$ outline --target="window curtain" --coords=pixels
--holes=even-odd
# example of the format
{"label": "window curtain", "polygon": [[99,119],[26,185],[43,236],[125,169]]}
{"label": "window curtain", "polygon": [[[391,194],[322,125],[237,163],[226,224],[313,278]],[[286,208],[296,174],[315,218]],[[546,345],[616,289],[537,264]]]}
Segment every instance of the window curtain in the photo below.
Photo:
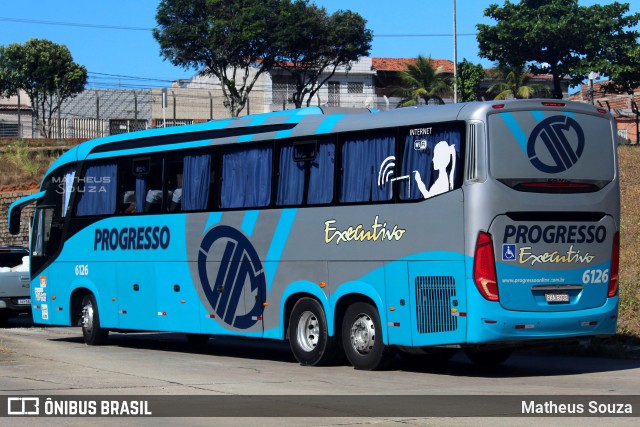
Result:
{"label": "window curtain", "polygon": [[389,183],[378,186],[378,174],[384,160],[388,157],[394,155],[394,146],[395,138],[391,135],[362,135],[345,140],[342,149],[342,164],[343,172],[340,202],[361,202],[389,200],[392,194]]}
{"label": "window curtain", "polygon": [[84,191],[81,193],[76,212],[78,216],[97,215],[103,215],[114,214],[116,207],[116,191],[117,187],[116,178],[116,173],[117,169],[116,164],[107,164],[103,165],[94,165],[87,167],[84,179]]}
{"label": "window curtain", "polygon": [[[404,152],[401,171],[401,176],[408,176],[408,179],[400,181],[400,198],[404,200],[416,200],[423,199],[423,196],[419,189],[415,179],[416,171],[419,172],[421,179],[428,190],[438,177],[439,172],[435,171],[433,165],[433,154],[435,146],[441,141],[446,141],[449,146],[454,145],[456,152],[456,163],[454,173],[454,184],[459,182],[458,176],[462,173],[459,163],[461,150],[461,131],[457,128],[449,127],[445,127],[435,131],[433,134],[424,136],[406,136],[404,144]],[[417,150],[413,147],[416,140],[427,140],[427,150]],[[451,165],[448,166],[447,172],[451,171]]]}
{"label": "window curtain", "polygon": [[137,176],[135,181],[136,187],[135,193],[136,213],[143,213],[145,210],[145,206],[147,190],[146,178],[141,175]]}
{"label": "window curtain", "polygon": [[211,163],[211,156],[208,154],[199,155],[185,156],[183,162],[183,180],[182,203],[182,210],[188,211],[199,210],[206,210],[208,203],[209,195]]}
{"label": "window curtain", "polygon": [[259,148],[235,150],[227,152],[223,156],[221,203],[223,208],[243,208],[268,206],[271,199],[272,151],[270,147],[257,147]]}
{"label": "window curtain", "polygon": [[311,164],[310,182],[308,188],[308,195],[307,200],[308,204],[325,204],[330,203],[333,199],[335,160],[335,146],[333,142],[323,142],[319,144],[317,157]]}
{"label": "window curtain", "polygon": [[293,157],[294,147],[292,142],[281,147],[280,154],[279,169],[278,190],[276,203],[280,206],[295,205],[301,204],[303,200],[303,196],[305,180],[305,164],[308,162],[296,162]]}
{"label": "window curtain", "polygon": [[65,181],[63,199],[63,203],[61,216],[65,218],[73,189],[75,174],[75,168],[67,172],[64,179]]}

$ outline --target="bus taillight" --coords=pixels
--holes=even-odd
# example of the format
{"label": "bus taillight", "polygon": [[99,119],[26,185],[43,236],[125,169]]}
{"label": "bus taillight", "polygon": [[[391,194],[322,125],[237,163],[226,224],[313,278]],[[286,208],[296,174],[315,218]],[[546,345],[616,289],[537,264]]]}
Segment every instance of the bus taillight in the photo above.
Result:
{"label": "bus taillight", "polygon": [[481,231],[478,235],[475,250],[473,274],[475,284],[485,299],[492,301],[499,301],[496,269],[493,246],[492,238],[490,234]]}
{"label": "bus taillight", "polygon": [[608,297],[613,297],[617,294],[619,279],[619,264],[620,242],[619,232],[615,232],[612,251],[611,267],[610,278],[608,289]]}

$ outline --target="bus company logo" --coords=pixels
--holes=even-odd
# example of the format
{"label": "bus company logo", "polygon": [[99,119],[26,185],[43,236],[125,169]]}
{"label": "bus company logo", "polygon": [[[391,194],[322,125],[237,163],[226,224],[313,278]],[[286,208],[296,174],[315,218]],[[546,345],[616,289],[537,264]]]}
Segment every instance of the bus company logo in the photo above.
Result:
{"label": "bus company logo", "polygon": [[527,144],[527,154],[532,165],[542,172],[555,174],[566,171],[576,163],[582,155],[585,143],[584,132],[576,120],[567,116],[560,115],[547,118],[538,124],[533,130],[529,137]]}
{"label": "bus company logo", "polygon": [[[201,284],[206,297],[217,317],[230,326],[241,329],[247,329],[257,323],[262,311],[262,300],[266,294],[266,282],[264,270],[256,250],[246,236],[237,229],[224,225],[213,227],[202,240],[198,257],[198,271]],[[246,313],[244,299],[248,292],[255,295],[253,307]],[[215,263],[207,262],[210,253],[222,254],[222,258],[215,257]]]}

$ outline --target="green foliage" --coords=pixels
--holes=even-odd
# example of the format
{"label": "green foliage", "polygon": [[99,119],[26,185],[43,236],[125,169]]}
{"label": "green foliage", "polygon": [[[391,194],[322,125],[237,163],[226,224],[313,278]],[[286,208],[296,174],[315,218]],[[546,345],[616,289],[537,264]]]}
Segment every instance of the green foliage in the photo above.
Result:
{"label": "green foliage", "polygon": [[495,75],[500,81],[490,86],[487,92],[493,96],[497,100],[503,100],[512,97],[518,99],[527,99],[537,97],[549,97],[550,91],[546,86],[538,84],[530,84],[530,70],[524,66],[518,65],[514,66],[508,65],[501,65],[499,64],[495,70]]}
{"label": "green foliage", "polygon": [[477,25],[480,55],[503,64],[529,64],[533,74],[551,74],[553,78],[553,97],[562,98],[561,80],[566,77],[572,85],[581,83],[590,71],[599,71],[623,87],[637,86],[640,82],[640,60],[637,56],[639,31],[633,29],[640,19],[640,13],[629,14],[629,5],[616,2],[608,5],[579,6],[577,0],[525,0],[515,3],[505,0],[503,7],[493,4],[485,10],[485,15],[498,21],[495,26],[481,24]]}
{"label": "green foliage", "polygon": [[365,21],[360,15],[347,11],[339,11],[329,16],[325,9],[309,4],[307,0],[206,0],[162,0],[158,8],[156,18],[158,26],[153,32],[155,39],[159,42],[162,56],[177,66],[200,69],[202,74],[215,76],[221,83],[226,106],[232,116],[237,116],[245,108],[249,93],[262,73],[270,70],[276,65],[290,74],[296,82],[296,91],[292,97],[297,107],[301,107],[306,98],[308,104],[323,83],[334,74],[337,67],[346,65],[369,52],[372,36],[371,32],[365,29]]}
{"label": "green foliage", "polygon": [[372,32],[366,28],[366,21],[359,14],[340,10],[329,16],[324,8],[320,8],[303,0],[297,0],[293,2],[281,1],[280,22],[276,36],[278,67],[288,72],[297,86],[291,98],[298,109],[306,101],[307,107],[320,87],[332,77],[338,67],[345,66],[349,70],[351,61],[356,61],[359,57],[368,55],[372,39]]}
{"label": "green foliage", "polygon": [[249,93],[262,73],[272,67],[275,55],[273,37],[276,32],[279,0],[162,0],[158,7],[156,16],[157,26],[153,31],[153,36],[159,42],[161,55],[176,66],[200,69],[203,75],[212,75],[220,80],[225,100],[225,106],[234,118],[245,108]]}
{"label": "green foliage", "polygon": [[458,77],[458,88],[460,100],[464,102],[476,101],[481,99],[480,92],[480,87],[486,75],[485,71],[481,64],[474,64],[465,59],[460,63],[458,63],[457,71]]}
{"label": "green foliage", "polygon": [[87,80],[87,72],[85,67],[75,63],[67,47],[44,39],[30,39],[24,44],[14,43],[4,47],[0,47],[0,94],[7,95],[15,94],[20,89],[24,90],[30,98],[43,135],[49,139],[52,135],[51,119],[64,100],[72,97],[83,90]]}
{"label": "green foliage", "polygon": [[402,107],[417,105],[422,101],[425,104],[433,103],[438,104],[444,104],[442,97],[450,94],[452,85],[451,79],[444,76],[442,72],[442,67],[434,68],[431,57],[426,58],[420,54],[416,60],[416,64],[407,64],[407,71],[400,72],[399,76],[405,89],[403,89],[403,98],[398,105]]}

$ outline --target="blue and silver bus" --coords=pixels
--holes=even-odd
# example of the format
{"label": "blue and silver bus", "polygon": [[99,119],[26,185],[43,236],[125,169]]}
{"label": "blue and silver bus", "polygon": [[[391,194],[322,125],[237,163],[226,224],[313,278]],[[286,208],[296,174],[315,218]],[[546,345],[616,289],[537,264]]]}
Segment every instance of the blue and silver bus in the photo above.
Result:
{"label": "blue and silver bus", "polygon": [[185,333],[191,341],[202,342],[217,334],[288,341],[297,360],[304,365],[324,365],[343,352],[355,369],[377,369],[389,362],[397,350],[411,359],[426,355],[448,358],[460,347],[477,363],[501,363],[519,345],[615,334],[618,313],[619,191],[614,119],[607,111],[583,104],[562,101],[524,100],[415,107],[392,111],[300,109],[111,136],[82,143],[66,152],[51,166],[38,192],[15,202],[9,212],[10,231],[18,233],[21,207],[35,201],[31,241],[31,296],[34,321],[41,324],[81,326],[86,344],[104,344],[109,331],[164,331]]}

